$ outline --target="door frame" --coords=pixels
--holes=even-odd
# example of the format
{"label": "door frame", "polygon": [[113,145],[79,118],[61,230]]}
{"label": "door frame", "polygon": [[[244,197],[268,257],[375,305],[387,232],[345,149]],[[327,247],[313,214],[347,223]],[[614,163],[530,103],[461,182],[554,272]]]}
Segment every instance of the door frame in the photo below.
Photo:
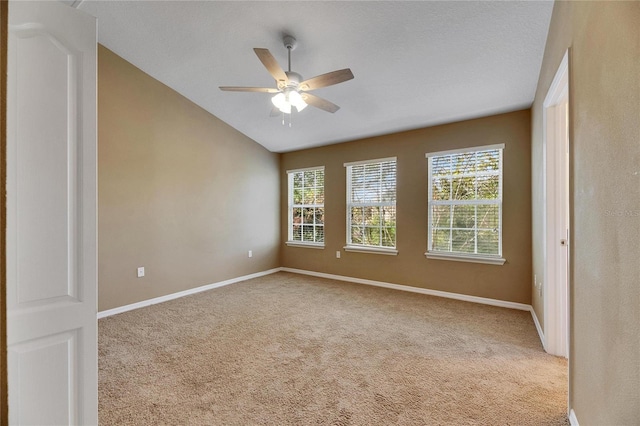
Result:
{"label": "door frame", "polygon": [[[6,130],[7,94],[7,65],[8,55],[7,51],[8,43],[8,2],[0,0],[0,188],[4,189],[0,192],[0,247],[6,247],[6,195],[4,190],[6,186],[6,154],[7,134]],[[0,259],[0,424],[8,424],[8,395],[7,356],[6,301],[6,251],[2,249],[2,255]]]}
{"label": "door frame", "polygon": [[[570,303],[569,279],[570,221],[570,199],[569,194],[570,156],[569,115],[570,111],[569,80],[569,50],[567,50],[559,66],[543,104],[543,128],[544,226],[544,280],[545,286],[543,290],[545,348],[548,353],[569,358]],[[560,245],[562,240],[566,241],[564,245]]]}

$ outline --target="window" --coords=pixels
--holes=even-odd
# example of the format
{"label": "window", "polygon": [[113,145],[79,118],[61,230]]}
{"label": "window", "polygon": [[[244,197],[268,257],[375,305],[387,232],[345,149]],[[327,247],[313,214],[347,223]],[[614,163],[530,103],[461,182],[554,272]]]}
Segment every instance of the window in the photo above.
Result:
{"label": "window", "polygon": [[503,264],[501,243],[502,231],[502,185],[503,153],[504,145],[489,146],[427,154],[429,166],[428,231],[428,248],[427,257],[454,260],[465,260],[486,263]]}
{"label": "window", "polygon": [[288,245],[299,245],[324,248],[324,166],[312,168],[287,171],[288,177]]}
{"label": "window", "polygon": [[396,158],[389,158],[363,162],[349,163],[345,164],[347,171],[347,245],[344,250],[351,251],[377,252],[387,254],[397,254],[396,247]]}

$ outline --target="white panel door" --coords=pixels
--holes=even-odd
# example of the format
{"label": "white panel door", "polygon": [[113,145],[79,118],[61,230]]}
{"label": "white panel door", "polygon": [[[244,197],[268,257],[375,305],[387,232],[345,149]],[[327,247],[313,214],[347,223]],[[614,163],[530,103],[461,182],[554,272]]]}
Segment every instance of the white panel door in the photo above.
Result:
{"label": "white panel door", "polygon": [[97,424],[97,285],[96,94],[96,18],[58,2],[11,1],[9,5],[7,147],[8,164],[7,185],[7,306],[9,417],[10,424],[31,425]]}

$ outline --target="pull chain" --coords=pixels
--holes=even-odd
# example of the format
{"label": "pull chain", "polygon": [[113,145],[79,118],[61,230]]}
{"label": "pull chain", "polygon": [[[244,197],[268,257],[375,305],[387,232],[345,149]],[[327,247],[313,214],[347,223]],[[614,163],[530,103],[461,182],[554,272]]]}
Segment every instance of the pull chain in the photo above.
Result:
{"label": "pull chain", "polygon": [[[292,113],[287,115],[289,115],[289,120],[288,127],[291,128],[292,126],[292,115],[293,115]],[[284,127],[285,123],[285,117],[286,115],[283,111],[282,116],[282,124]]]}

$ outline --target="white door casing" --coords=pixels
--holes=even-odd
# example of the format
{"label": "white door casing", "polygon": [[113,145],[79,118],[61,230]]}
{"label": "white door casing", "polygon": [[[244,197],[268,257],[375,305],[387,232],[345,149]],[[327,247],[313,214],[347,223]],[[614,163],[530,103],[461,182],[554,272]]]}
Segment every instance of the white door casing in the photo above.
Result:
{"label": "white door casing", "polygon": [[568,358],[569,352],[569,253],[570,247],[569,196],[569,136],[568,131],[569,109],[569,76],[568,63],[569,55],[567,51],[559,67],[543,104],[544,137],[543,150],[545,168],[544,173],[545,182],[544,189],[545,210],[544,223],[545,234],[544,255],[544,284],[544,326],[545,348],[548,353]]}
{"label": "white door casing", "polygon": [[8,74],[7,101],[7,311],[9,424],[97,424],[97,296],[96,77],[96,19],[59,2],[11,1],[9,5]]}

